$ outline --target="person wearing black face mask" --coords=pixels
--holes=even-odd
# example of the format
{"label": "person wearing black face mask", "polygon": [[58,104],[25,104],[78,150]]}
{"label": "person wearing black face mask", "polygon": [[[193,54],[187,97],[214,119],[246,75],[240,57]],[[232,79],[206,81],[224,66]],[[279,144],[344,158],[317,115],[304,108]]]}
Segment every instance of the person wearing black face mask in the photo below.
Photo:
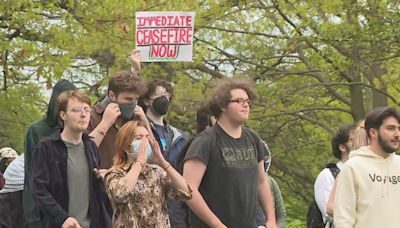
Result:
{"label": "person wearing black face mask", "polygon": [[[152,130],[153,134],[159,145],[163,155],[168,162],[175,167],[177,158],[178,158],[182,148],[185,144],[187,138],[183,132],[169,124],[164,118],[167,113],[171,99],[172,93],[172,85],[168,82],[164,80],[159,80],[151,80],[147,82],[147,87],[148,91],[139,99],[139,105],[144,108]],[[168,207],[170,218],[172,228],[188,227],[186,219],[186,213],[184,208],[185,206],[183,202],[173,201],[168,203]]]}
{"label": "person wearing black face mask", "polygon": [[[109,80],[108,90],[106,95],[97,101],[92,110],[88,131],[98,147],[99,147],[101,160],[100,169],[108,169],[112,166],[115,153],[114,151],[116,135],[120,127],[127,122],[133,119],[143,120],[141,121],[148,123],[146,116],[142,108],[136,104],[137,100],[146,90],[145,84],[136,72],[121,71],[113,74]],[[132,60],[136,59],[136,64],[132,64],[140,67],[140,60],[133,56],[141,56],[136,54],[132,54]],[[135,53],[136,49],[132,52]]]}
{"label": "person wearing black face mask", "polygon": [[167,113],[169,105],[169,100],[165,94],[154,99],[151,106],[155,113],[159,115],[161,117]]}

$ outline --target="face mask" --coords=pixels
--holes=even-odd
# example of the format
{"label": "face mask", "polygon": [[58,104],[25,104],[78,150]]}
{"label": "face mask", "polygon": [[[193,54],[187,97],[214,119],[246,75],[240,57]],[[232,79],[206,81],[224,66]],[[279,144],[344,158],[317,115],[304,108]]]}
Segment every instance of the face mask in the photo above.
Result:
{"label": "face mask", "polygon": [[[134,102],[130,102],[132,103],[122,104],[118,104],[120,109],[122,118],[127,119],[127,120],[131,119],[136,106],[136,103]],[[111,103],[111,101],[107,95],[101,102],[102,104],[106,106]]]}
{"label": "face mask", "polygon": [[168,110],[169,102],[168,98],[164,96],[162,96],[153,100],[153,101],[152,105],[155,112],[161,116],[166,114]]}
{"label": "face mask", "polygon": [[[141,140],[134,140],[132,143],[133,149],[133,153],[127,152],[127,154],[133,156],[135,158],[137,158],[140,146]],[[153,155],[153,152],[150,144],[148,141],[147,146],[147,160],[151,159]]]}
{"label": "face mask", "polygon": [[122,118],[127,119],[127,120],[131,119],[135,109],[136,105],[135,101],[130,103],[123,104],[119,104],[119,106],[121,113]]}
{"label": "face mask", "polygon": [[105,96],[103,100],[101,101],[101,105],[102,103],[106,108],[107,105],[111,103],[111,102],[108,96]]}

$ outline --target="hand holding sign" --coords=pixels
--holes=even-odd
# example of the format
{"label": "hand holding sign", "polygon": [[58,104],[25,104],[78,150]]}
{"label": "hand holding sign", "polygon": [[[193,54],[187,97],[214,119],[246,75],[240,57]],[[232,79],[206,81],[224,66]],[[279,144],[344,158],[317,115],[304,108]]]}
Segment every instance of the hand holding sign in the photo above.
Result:
{"label": "hand holding sign", "polygon": [[131,56],[132,65],[131,72],[139,72],[141,68],[141,56],[140,49],[137,48],[132,50],[131,54],[130,58]]}

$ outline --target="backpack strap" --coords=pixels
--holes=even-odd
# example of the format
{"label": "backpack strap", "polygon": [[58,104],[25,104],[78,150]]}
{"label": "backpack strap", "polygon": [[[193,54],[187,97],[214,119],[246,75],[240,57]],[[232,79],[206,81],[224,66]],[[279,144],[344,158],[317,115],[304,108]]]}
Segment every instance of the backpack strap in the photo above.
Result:
{"label": "backpack strap", "polygon": [[210,136],[212,140],[212,145],[216,145],[216,132],[214,128],[215,126],[208,128],[202,132],[199,133],[187,141],[183,147],[182,147],[180,152],[176,160],[176,163],[174,167],[181,175],[183,174],[183,170],[184,160],[187,152],[190,146],[194,139],[198,137],[200,135],[205,134]]}
{"label": "backpack strap", "polygon": [[339,173],[340,173],[340,169],[338,167],[336,163],[329,163],[326,165],[326,169],[327,167],[330,171],[333,177],[336,178]]}

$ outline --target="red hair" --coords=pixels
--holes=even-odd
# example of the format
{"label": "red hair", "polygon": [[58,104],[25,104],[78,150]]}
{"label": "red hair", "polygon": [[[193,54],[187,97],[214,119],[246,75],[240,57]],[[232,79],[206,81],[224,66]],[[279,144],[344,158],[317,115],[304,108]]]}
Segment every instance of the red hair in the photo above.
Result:
{"label": "red hair", "polygon": [[118,168],[124,166],[127,162],[128,158],[126,153],[124,152],[127,151],[132,151],[133,149],[131,144],[135,137],[136,133],[138,127],[144,127],[147,129],[145,124],[143,122],[139,121],[130,121],[126,123],[119,129],[119,130],[116,137],[115,149],[114,162],[114,167]]}

